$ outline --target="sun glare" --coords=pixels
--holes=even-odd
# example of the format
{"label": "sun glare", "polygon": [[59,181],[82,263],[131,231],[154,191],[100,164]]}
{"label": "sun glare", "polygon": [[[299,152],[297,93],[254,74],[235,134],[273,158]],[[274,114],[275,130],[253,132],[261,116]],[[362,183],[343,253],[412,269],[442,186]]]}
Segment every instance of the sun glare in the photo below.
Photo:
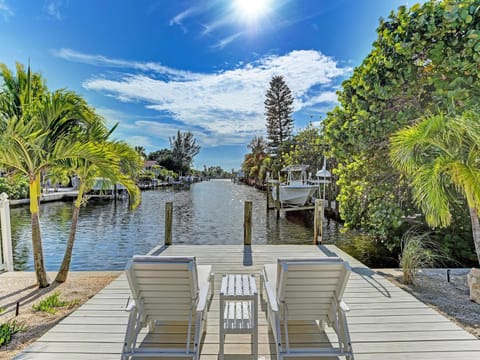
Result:
{"label": "sun glare", "polygon": [[235,0],[235,8],[241,18],[248,21],[253,21],[259,18],[263,15],[268,12],[269,8],[269,0]]}

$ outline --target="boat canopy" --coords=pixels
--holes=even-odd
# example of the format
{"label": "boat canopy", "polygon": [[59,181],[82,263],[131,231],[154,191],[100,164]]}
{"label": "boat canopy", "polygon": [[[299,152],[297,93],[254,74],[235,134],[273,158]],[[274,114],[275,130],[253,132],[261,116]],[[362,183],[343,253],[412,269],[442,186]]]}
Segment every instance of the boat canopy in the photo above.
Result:
{"label": "boat canopy", "polygon": [[331,173],[327,170],[326,169],[322,169],[318,171],[317,170],[316,177],[329,178],[331,177]]}
{"label": "boat canopy", "polygon": [[291,165],[284,167],[284,168],[280,170],[286,172],[297,171],[306,171],[309,167],[309,165],[305,165],[301,164],[303,165]]}

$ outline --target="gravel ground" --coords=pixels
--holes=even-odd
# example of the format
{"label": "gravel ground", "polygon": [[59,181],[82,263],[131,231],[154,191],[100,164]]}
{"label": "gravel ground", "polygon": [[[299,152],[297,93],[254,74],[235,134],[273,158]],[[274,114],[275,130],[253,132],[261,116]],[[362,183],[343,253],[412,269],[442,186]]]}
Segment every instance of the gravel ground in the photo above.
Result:
{"label": "gravel ground", "polygon": [[[37,289],[35,276],[34,272],[12,272],[0,273],[0,317],[0,325],[10,319],[14,319],[28,327],[28,331],[15,334],[10,343],[7,347],[0,347],[0,359],[10,359],[41,336],[52,327],[92,297],[112,281],[119,276],[120,272],[70,272],[67,281],[60,285],[52,285],[44,289]],[[75,306],[60,309],[57,313],[53,314],[32,311],[32,306],[56,291],[60,292],[60,300],[79,302]],[[15,317],[16,303],[20,302],[19,315]],[[49,273],[49,278],[53,280],[55,273]]]}
{"label": "gravel ground", "polygon": [[469,291],[466,277],[471,269],[450,269],[450,282],[447,281],[447,269],[427,269],[421,270],[418,274],[415,285],[406,285],[402,283],[402,273],[400,269],[382,269],[377,271],[398,286],[409,292],[421,301],[425,303],[444,315],[480,339],[480,304],[470,301],[469,296]]}

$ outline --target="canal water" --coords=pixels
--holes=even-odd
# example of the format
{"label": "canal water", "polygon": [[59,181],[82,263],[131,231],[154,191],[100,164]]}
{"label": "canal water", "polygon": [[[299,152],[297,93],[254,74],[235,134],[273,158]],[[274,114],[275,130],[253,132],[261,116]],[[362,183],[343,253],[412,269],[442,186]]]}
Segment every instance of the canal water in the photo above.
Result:
{"label": "canal water", "polygon": [[[180,190],[162,189],[142,192],[142,204],[135,211],[129,211],[127,201],[106,201],[98,202],[90,201],[86,206],[81,208],[71,266],[71,270],[122,270],[129,258],[136,254],[146,254],[154,247],[164,243],[164,210],[166,202],[173,202],[173,244],[243,244],[243,214],[245,201],[252,201],[253,206],[252,244],[312,244],[313,230],[310,216],[283,216],[277,221],[274,211],[267,212],[265,193],[248,186],[235,184],[229,181],[214,180],[190,185],[189,189]],[[53,202],[41,204],[41,227],[44,253],[47,271],[57,271],[63,257],[71,222],[72,204],[68,202]],[[12,238],[14,253],[15,270],[33,270],[33,263],[31,247],[31,227],[28,207],[11,208]],[[339,234],[339,224],[325,223],[324,238],[328,243],[345,241],[345,235]]]}

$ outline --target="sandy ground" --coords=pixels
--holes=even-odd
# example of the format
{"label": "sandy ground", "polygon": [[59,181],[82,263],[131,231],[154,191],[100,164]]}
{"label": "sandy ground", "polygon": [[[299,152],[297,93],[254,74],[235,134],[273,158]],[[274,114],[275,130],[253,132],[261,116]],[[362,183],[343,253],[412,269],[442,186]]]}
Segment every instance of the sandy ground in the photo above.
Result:
{"label": "sandy ground", "polygon": [[[4,310],[0,314],[0,325],[10,319],[15,319],[29,327],[26,332],[15,334],[10,344],[6,347],[0,347],[0,359],[10,359],[41,336],[49,329],[92,297],[112,281],[119,276],[121,272],[70,272],[67,281],[60,285],[53,285],[41,290],[37,288],[34,272],[8,272],[0,274],[0,309]],[[42,312],[33,312],[32,306],[56,291],[60,292],[60,300],[75,301],[79,303],[73,307],[61,309],[55,314],[50,314]],[[15,317],[16,303],[20,302],[19,315]],[[49,278],[53,281],[55,273],[49,273]]]}
{"label": "sandy ground", "polygon": [[[0,359],[10,359],[102,289],[118,276],[121,272],[71,272],[66,283],[40,290],[36,288],[35,274],[28,272],[0,273],[0,307],[5,310],[0,315],[0,324],[11,318],[15,318],[15,304],[20,301],[20,311],[17,320],[25,323],[29,328],[28,332],[15,334],[12,342],[5,348],[0,348]],[[402,275],[401,270],[395,269],[376,270],[398,286],[413,294],[417,298],[446,316],[471,333],[480,338],[480,305],[469,300],[466,278],[469,269],[452,269],[449,283],[446,278],[446,269],[429,269],[421,271],[414,286],[407,286],[401,283]],[[60,310],[54,315],[44,313],[34,312],[31,307],[45,297],[50,295],[55,291],[60,291],[60,298],[66,300],[78,300],[79,304],[72,308]],[[52,280],[55,274],[49,274]]]}
{"label": "sandy ground", "polygon": [[415,285],[404,285],[402,282],[402,271],[399,269],[382,269],[377,271],[395,284],[413,295],[421,301],[425,303],[444,315],[480,339],[480,304],[470,301],[469,296],[469,290],[466,277],[470,269],[450,269],[450,282],[447,281],[447,269],[425,269],[420,271],[417,277]]}

